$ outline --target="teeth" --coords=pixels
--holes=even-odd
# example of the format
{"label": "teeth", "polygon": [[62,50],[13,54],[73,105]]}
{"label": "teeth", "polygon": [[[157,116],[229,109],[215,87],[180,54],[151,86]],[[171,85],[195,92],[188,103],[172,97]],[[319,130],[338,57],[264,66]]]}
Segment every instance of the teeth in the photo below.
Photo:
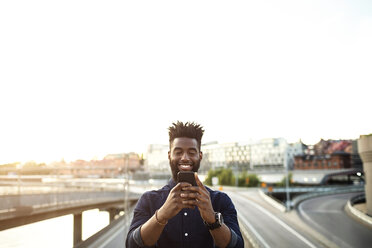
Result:
{"label": "teeth", "polygon": [[179,166],[182,168],[190,168],[191,166],[192,165],[186,164],[187,165],[183,164]]}

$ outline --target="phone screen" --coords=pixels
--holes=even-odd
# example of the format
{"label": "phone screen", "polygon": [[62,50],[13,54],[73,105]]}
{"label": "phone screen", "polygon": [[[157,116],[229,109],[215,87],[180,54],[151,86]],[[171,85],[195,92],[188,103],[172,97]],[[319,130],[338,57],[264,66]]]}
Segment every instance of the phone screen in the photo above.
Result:
{"label": "phone screen", "polygon": [[179,182],[187,182],[191,184],[193,186],[197,186],[195,179],[195,177],[194,172],[190,171],[180,171],[180,173],[179,171],[177,175],[178,181]]}

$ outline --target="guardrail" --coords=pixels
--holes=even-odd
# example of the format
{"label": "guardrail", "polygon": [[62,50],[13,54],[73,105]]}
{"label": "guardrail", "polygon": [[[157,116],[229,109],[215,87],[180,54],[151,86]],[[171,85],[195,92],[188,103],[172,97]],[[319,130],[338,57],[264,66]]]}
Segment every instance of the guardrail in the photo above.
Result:
{"label": "guardrail", "polygon": [[[130,224],[133,216],[133,212],[135,205],[133,205],[129,208],[128,213],[124,213],[124,215],[120,217],[98,232],[84,241],[74,246],[74,248],[95,248],[124,247],[126,236],[129,230]],[[119,243],[121,245],[116,245],[115,243]]]}
{"label": "guardrail", "polygon": [[359,203],[365,203],[366,199],[364,192],[363,194],[358,195],[353,197],[349,200],[351,205],[353,205]]}
{"label": "guardrail", "polygon": [[349,193],[356,192],[364,192],[364,186],[365,185],[361,186],[357,185],[359,186],[347,186],[335,188],[335,187],[324,189],[322,190],[321,188],[317,189],[313,188],[315,189],[310,193],[303,194],[298,196],[294,197],[290,205],[294,208],[298,206],[298,204],[307,199],[308,199],[321,196],[333,194]]}
{"label": "guardrail", "polygon": [[288,191],[288,192],[293,193],[314,192],[332,192],[336,190],[341,189],[350,188],[350,189],[354,188],[361,189],[359,188],[364,188],[364,185],[353,185],[349,186],[320,186],[308,187],[304,187],[292,186],[287,188],[283,187],[278,187],[264,188],[260,188],[266,193],[284,193]]}
{"label": "guardrail", "polygon": [[123,191],[125,187],[126,179],[122,178],[109,178],[105,179],[95,178],[75,178],[67,177],[45,176],[23,176],[19,178],[15,177],[0,176],[0,195],[20,195],[42,193],[55,193],[77,191],[90,191],[94,190],[103,191]]}
{"label": "guardrail", "polygon": [[[129,180],[122,178],[81,178],[50,176],[37,176],[0,176],[0,230],[4,230],[10,228],[35,222],[68,214],[76,214],[93,208],[108,209],[108,211],[113,211],[111,209],[125,208],[126,203],[137,201],[139,196],[140,189],[134,185],[135,192],[130,192],[128,185]],[[110,212],[110,216],[115,213]]]}

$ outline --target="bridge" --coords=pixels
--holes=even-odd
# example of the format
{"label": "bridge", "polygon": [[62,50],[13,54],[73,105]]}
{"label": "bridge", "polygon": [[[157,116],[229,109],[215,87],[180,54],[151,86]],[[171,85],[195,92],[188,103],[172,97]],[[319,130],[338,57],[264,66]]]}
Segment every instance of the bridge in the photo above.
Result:
{"label": "bridge", "polygon": [[[0,213],[0,231],[10,228],[64,215],[70,214],[74,215],[73,228],[73,246],[78,248],[91,247],[123,247],[132,215],[133,206],[143,191],[160,187],[160,185],[153,186],[143,183],[131,183],[125,179],[60,178],[52,177],[25,176],[20,180],[16,177],[12,179],[1,180]],[[281,193],[285,190],[275,188],[269,193],[267,188],[262,190],[230,187],[225,187],[221,189],[229,194],[237,208],[240,226],[246,242],[252,244],[253,247],[276,247],[277,240],[285,240],[284,244],[299,247],[305,246],[316,247],[336,247],[343,242],[358,247],[371,241],[368,236],[372,237],[369,227],[358,229],[359,235],[364,232],[364,237],[357,237],[361,241],[360,246],[349,241],[338,241],[324,235],[318,230],[314,232],[314,227],[310,228],[310,224],[302,224],[301,228],[296,223],[305,221],[288,212],[284,209],[274,208],[275,204],[269,204],[270,200],[266,199],[268,194]],[[352,186],[348,189],[344,187],[339,193],[337,187],[322,187],[318,188],[304,187],[291,189],[292,193],[312,193],[310,194],[302,194],[300,200],[292,199],[303,211],[298,214],[304,218],[316,219],[312,212],[306,212],[307,205],[299,205],[309,199],[325,195],[344,194],[346,198],[342,198],[337,204],[344,204],[349,199],[363,192],[363,187]],[[110,224],[86,240],[82,241],[82,213],[87,210],[96,208],[109,213]],[[356,229],[361,228],[345,215],[343,221],[350,221],[351,225],[356,225]],[[281,205],[277,200],[276,204]]]}
{"label": "bridge", "polygon": [[110,223],[125,213],[128,215],[130,208],[138,199],[141,193],[130,192],[124,188],[126,184],[125,179],[102,179],[80,178],[62,178],[35,176],[10,177],[2,176],[0,182],[0,231],[19,226],[70,214],[74,215],[73,228],[73,241],[75,246],[82,242],[82,212],[92,209],[98,209],[109,212]]}

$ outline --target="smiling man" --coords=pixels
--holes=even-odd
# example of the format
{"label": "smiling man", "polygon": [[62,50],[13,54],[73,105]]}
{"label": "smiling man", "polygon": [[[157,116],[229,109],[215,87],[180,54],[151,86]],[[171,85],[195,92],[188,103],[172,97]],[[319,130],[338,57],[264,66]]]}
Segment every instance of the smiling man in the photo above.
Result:
{"label": "smiling man", "polygon": [[[172,179],[161,189],[144,193],[136,205],[132,222],[127,236],[126,247],[175,247],[191,248],[224,247],[245,247],[237,220],[237,213],[231,200],[225,193],[212,190],[202,184],[197,175],[202,158],[201,141],[204,131],[200,124],[176,122],[169,129],[169,139],[170,149],[168,156],[172,173]],[[179,171],[194,171],[197,187],[185,182],[177,182],[177,175]]]}

